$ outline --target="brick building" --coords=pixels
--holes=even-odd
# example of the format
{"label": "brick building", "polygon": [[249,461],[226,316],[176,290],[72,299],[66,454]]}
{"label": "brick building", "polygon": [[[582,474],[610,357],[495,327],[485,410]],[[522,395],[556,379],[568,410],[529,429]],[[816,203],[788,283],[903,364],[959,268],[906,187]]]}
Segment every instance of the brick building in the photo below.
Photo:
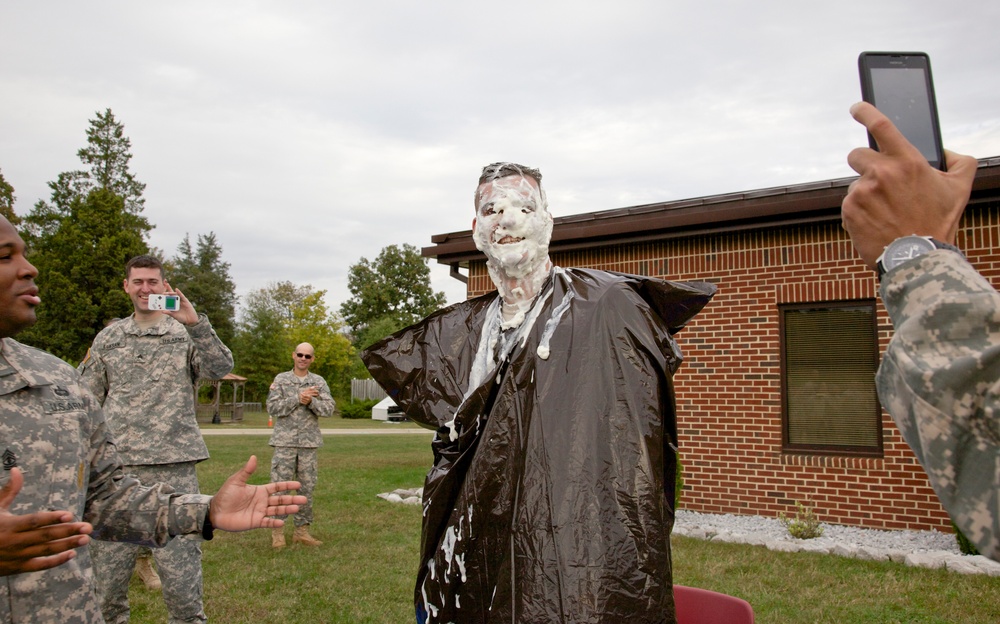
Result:
{"label": "brick building", "polygon": [[[921,469],[890,418],[879,406],[872,377],[891,334],[891,325],[878,297],[876,277],[861,263],[840,223],[840,205],[852,178],[639,206],[556,218],[549,254],[557,265],[611,270],[676,280],[707,280],[719,286],[718,296],[677,336],[686,358],[676,376],[680,456],[686,481],[681,506],[694,511],[772,516],[795,512],[795,501],[812,505],[822,521],[873,528],[951,530],[950,522]],[[971,199],[960,228],[957,242],[980,272],[1000,287],[1000,157],[981,160]],[[494,289],[469,230],[434,236],[422,254],[452,267],[452,275],[466,282],[470,298]]]}

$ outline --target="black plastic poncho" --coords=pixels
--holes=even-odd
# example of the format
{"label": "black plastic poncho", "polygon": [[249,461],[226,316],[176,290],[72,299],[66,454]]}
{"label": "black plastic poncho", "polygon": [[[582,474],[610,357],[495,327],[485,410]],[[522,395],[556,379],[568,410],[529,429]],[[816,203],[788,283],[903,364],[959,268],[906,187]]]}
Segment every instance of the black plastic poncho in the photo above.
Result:
{"label": "black plastic poncho", "polygon": [[414,421],[439,431],[433,442],[434,464],[426,478],[420,567],[415,592],[418,621],[474,623],[483,622],[674,622],[669,535],[673,525],[676,426],[672,376],[682,357],[672,336],[711,299],[717,289],[709,283],[677,283],[601,271],[557,268],[521,327],[500,331],[497,293],[456,304],[368,348],[361,356],[375,378]]}

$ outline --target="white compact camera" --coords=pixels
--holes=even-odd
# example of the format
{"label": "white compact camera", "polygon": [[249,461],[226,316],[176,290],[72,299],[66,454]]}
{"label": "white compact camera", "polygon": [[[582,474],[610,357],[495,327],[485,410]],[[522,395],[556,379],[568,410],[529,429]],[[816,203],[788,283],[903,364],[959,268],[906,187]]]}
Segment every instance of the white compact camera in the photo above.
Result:
{"label": "white compact camera", "polygon": [[178,295],[151,294],[148,298],[148,309],[152,310],[179,311],[180,299]]}

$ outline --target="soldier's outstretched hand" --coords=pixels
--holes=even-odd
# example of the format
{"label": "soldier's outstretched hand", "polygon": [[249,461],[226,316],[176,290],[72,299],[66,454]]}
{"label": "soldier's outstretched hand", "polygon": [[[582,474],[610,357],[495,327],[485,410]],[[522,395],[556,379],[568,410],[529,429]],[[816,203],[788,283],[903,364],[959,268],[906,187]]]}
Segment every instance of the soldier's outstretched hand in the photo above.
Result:
{"label": "soldier's outstretched hand", "polygon": [[243,468],[228,478],[225,483],[211,501],[209,514],[212,527],[233,532],[266,527],[270,528],[283,526],[283,520],[272,517],[278,515],[287,515],[297,513],[300,505],[307,504],[306,496],[277,493],[292,490],[298,490],[302,485],[296,481],[286,481],[257,486],[247,484],[248,479],[257,468],[257,457],[252,455]]}
{"label": "soldier's outstretched hand", "polygon": [[77,556],[74,549],[89,543],[92,526],[85,522],[73,522],[73,514],[67,511],[51,511],[20,515],[14,515],[9,510],[23,484],[23,476],[19,468],[11,468],[8,482],[0,491],[0,576],[49,569],[61,565]]}

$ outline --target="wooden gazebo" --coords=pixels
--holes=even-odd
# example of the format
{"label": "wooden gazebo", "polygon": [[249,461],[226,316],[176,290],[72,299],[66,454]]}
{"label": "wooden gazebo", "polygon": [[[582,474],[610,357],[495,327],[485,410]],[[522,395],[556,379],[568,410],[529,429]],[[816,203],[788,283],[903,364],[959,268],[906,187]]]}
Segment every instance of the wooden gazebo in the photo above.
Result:
{"label": "wooden gazebo", "polygon": [[[244,395],[247,378],[230,373],[218,380],[200,380],[196,394],[196,402],[202,387],[213,387],[212,395],[213,399],[211,403],[197,403],[197,409],[198,421],[209,421],[215,424],[224,423],[223,416],[227,416],[225,422],[236,422],[243,421]],[[223,401],[224,388],[230,388],[229,397],[231,401]]]}

